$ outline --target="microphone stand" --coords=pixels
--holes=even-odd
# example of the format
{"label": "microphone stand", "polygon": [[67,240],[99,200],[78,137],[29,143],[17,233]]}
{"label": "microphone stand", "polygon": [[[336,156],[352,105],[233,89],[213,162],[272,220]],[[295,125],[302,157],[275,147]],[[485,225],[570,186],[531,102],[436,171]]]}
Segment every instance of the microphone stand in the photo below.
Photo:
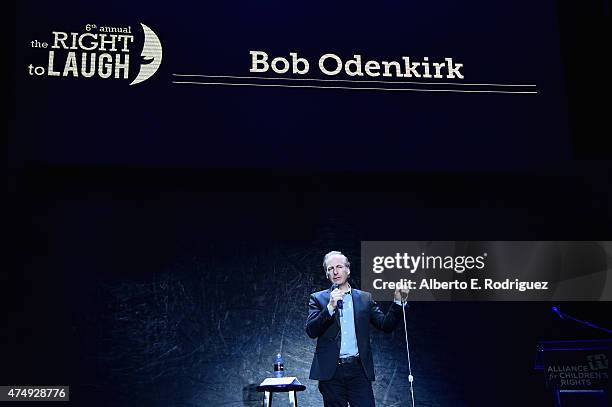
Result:
{"label": "microphone stand", "polygon": [[563,312],[557,307],[553,306],[552,311],[556,314],[563,320],[570,320],[584,326],[594,329],[600,330],[608,334],[612,333],[612,330],[605,328],[599,326],[588,321],[584,321],[574,317],[568,314]]}
{"label": "microphone stand", "polygon": [[407,355],[409,374],[408,378],[410,383],[411,405],[413,407],[415,406],[414,393],[413,384],[414,378],[412,374],[410,354],[408,338],[407,327],[405,308],[407,301],[407,297],[402,299],[401,300],[402,306],[402,310],[404,326],[405,339]]}

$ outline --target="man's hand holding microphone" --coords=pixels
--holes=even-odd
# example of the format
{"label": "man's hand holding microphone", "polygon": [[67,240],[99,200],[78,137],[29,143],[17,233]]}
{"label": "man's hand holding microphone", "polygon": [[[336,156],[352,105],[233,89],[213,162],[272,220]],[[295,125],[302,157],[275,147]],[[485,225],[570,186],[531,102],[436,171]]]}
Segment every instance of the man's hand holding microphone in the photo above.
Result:
{"label": "man's hand holding microphone", "polygon": [[334,286],[336,288],[333,288],[330,296],[329,305],[333,309],[335,310],[338,306],[338,301],[341,301],[345,294],[345,291],[338,288]]}

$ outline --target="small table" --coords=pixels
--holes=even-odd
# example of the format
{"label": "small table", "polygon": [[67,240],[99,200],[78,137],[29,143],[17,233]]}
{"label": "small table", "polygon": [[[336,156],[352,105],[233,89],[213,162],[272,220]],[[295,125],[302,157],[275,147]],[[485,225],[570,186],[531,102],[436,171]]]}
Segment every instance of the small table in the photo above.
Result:
{"label": "small table", "polygon": [[298,407],[297,396],[296,392],[305,390],[306,386],[302,385],[296,377],[286,377],[282,378],[266,378],[260,385],[256,387],[256,391],[264,393],[263,407],[272,407],[272,397],[275,392],[288,392],[289,404],[292,407]]}

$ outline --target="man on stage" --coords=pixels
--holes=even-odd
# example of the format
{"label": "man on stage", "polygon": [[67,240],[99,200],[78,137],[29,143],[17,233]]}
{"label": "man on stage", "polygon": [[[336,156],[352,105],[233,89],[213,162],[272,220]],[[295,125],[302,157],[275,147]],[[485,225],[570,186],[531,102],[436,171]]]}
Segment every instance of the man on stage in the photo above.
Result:
{"label": "man on stage", "polygon": [[371,407],[375,405],[371,382],[375,380],[370,341],[370,323],[380,330],[391,332],[402,318],[402,295],[407,296],[408,290],[395,290],[394,301],[386,315],[381,311],[377,303],[373,301],[370,293],[351,288],[347,280],[350,273],[350,264],[347,257],[337,250],[325,254],[323,265],[327,277],[333,285],[332,288],[311,294],[309,300],[309,311],[306,323],[306,332],[310,338],[318,339],[310,373],[310,379],[319,380],[319,390],[323,397],[325,407],[346,407],[348,401],[352,407]]}

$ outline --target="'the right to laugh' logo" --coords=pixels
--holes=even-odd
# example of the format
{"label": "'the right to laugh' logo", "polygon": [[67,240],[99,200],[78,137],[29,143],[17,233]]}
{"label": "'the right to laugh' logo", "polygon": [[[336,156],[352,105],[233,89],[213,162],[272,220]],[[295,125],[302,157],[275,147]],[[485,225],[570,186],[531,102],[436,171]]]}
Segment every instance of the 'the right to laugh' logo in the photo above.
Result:
{"label": "'the right to laugh' logo", "polygon": [[129,84],[134,85],[145,81],[154,75],[162,63],[162,46],[160,40],[153,30],[146,25],[141,23],[142,33],[142,49],[137,73],[130,73],[130,54],[135,45],[135,37],[131,26],[119,27],[99,26],[95,24],[86,24],[83,32],[73,32],[53,31],[51,41],[31,40],[31,48],[48,51],[46,63],[42,65],[30,63],[27,67],[27,73],[32,77],[90,78],[127,80],[133,78]]}

